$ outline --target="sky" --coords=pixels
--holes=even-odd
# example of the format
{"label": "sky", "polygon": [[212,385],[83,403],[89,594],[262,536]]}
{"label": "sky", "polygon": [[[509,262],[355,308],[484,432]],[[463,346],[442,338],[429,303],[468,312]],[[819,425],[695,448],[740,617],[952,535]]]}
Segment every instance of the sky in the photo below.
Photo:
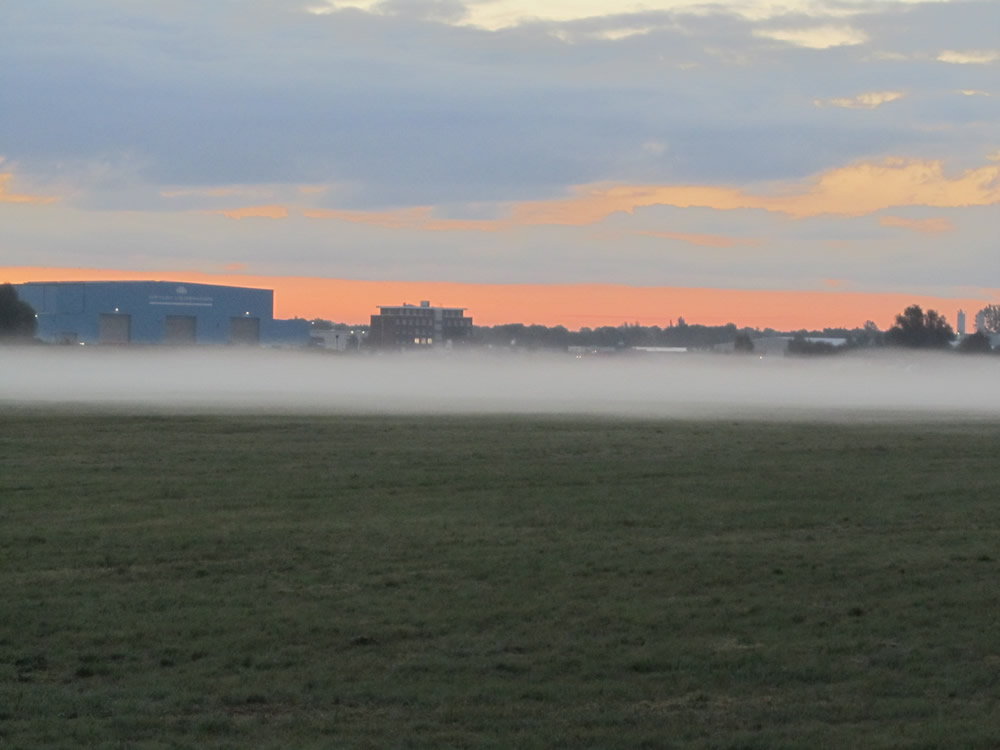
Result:
{"label": "sky", "polygon": [[782,328],[856,326],[871,318],[884,328],[909,300],[938,308],[953,322],[958,307],[973,311],[1000,298],[1000,4],[991,0],[718,0],[535,0],[3,0],[0,7],[0,280],[155,278],[271,286],[278,314],[361,322],[381,305],[424,300],[467,308],[477,323],[532,322],[576,327],[629,322],[664,325],[671,319]]}

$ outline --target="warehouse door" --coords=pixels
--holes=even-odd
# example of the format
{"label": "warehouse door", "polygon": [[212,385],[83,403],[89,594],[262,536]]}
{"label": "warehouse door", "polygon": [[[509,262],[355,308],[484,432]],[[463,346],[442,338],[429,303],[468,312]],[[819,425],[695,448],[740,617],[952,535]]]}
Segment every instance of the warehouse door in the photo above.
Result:
{"label": "warehouse door", "polygon": [[260,335],[260,322],[259,318],[253,317],[232,317],[230,320],[230,343],[235,344],[254,345],[259,343]]}
{"label": "warehouse door", "polygon": [[101,314],[99,320],[99,330],[98,341],[102,344],[127,344],[130,340],[131,316],[126,314]]}
{"label": "warehouse door", "polygon": [[196,316],[171,315],[167,315],[165,319],[165,330],[164,343],[172,345],[193,345],[196,341]]}

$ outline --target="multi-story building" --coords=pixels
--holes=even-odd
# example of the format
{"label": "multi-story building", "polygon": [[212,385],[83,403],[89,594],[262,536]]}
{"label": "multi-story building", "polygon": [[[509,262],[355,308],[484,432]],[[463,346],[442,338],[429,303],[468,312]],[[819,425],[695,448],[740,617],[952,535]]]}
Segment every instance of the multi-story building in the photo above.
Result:
{"label": "multi-story building", "polygon": [[428,301],[422,301],[419,306],[405,303],[399,306],[379,306],[380,314],[372,315],[368,341],[369,345],[384,348],[442,347],[449,347],[467,337],[473,325],[472,318],[464,315],[465,308],[435,307]]}

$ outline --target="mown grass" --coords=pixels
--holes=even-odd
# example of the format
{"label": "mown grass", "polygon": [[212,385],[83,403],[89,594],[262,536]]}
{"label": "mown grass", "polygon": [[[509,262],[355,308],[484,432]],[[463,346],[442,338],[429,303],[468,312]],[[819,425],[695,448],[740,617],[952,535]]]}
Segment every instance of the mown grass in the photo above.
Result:
{"label": "mown grass", "polygon": [[1000,594],[1000,476],[995,460],[1000,425],[853,425],[509,418],[182,416],[36,413],[7,409],[0,422],[0,747],[603,748],[995,748],[1000,734]]}

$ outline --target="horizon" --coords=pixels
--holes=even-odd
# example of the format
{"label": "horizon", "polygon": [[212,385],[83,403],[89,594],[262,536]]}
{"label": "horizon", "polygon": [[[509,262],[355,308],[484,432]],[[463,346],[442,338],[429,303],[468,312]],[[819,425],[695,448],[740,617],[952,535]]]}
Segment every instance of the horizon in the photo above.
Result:
{"label": "horizon", "polygon": [[[732,323],[738,327],[782,331],[862,328],[869,319],[884,330],[894,324],[895,316],[912,304],[938,311],[954,326],[958,309],[971,316],[998,297],[984,288],[978,295],[959,298],[946,298],[917,294],[886,294],[839,291],[835,288],[809,291],[776,290],[702,289],[613,285],[541,285],[464,284],[447,282],[406,282],[251,276],[231,273],[213,274],[189,271],[158,272],[0,267],[0,283],[153,280],[266,288],[274,290],[274,309],[276,318],[326,319],[332,322],[365,325],[381,305],[397,305],[429,299],[436,306],[464,307],[478,327],[511,324],[562,326],[574,331],[586,327],[635,325],[667,327],[682,318],[690,325],[722,326]],[[505,308],[522,311],[504,317]]]}

